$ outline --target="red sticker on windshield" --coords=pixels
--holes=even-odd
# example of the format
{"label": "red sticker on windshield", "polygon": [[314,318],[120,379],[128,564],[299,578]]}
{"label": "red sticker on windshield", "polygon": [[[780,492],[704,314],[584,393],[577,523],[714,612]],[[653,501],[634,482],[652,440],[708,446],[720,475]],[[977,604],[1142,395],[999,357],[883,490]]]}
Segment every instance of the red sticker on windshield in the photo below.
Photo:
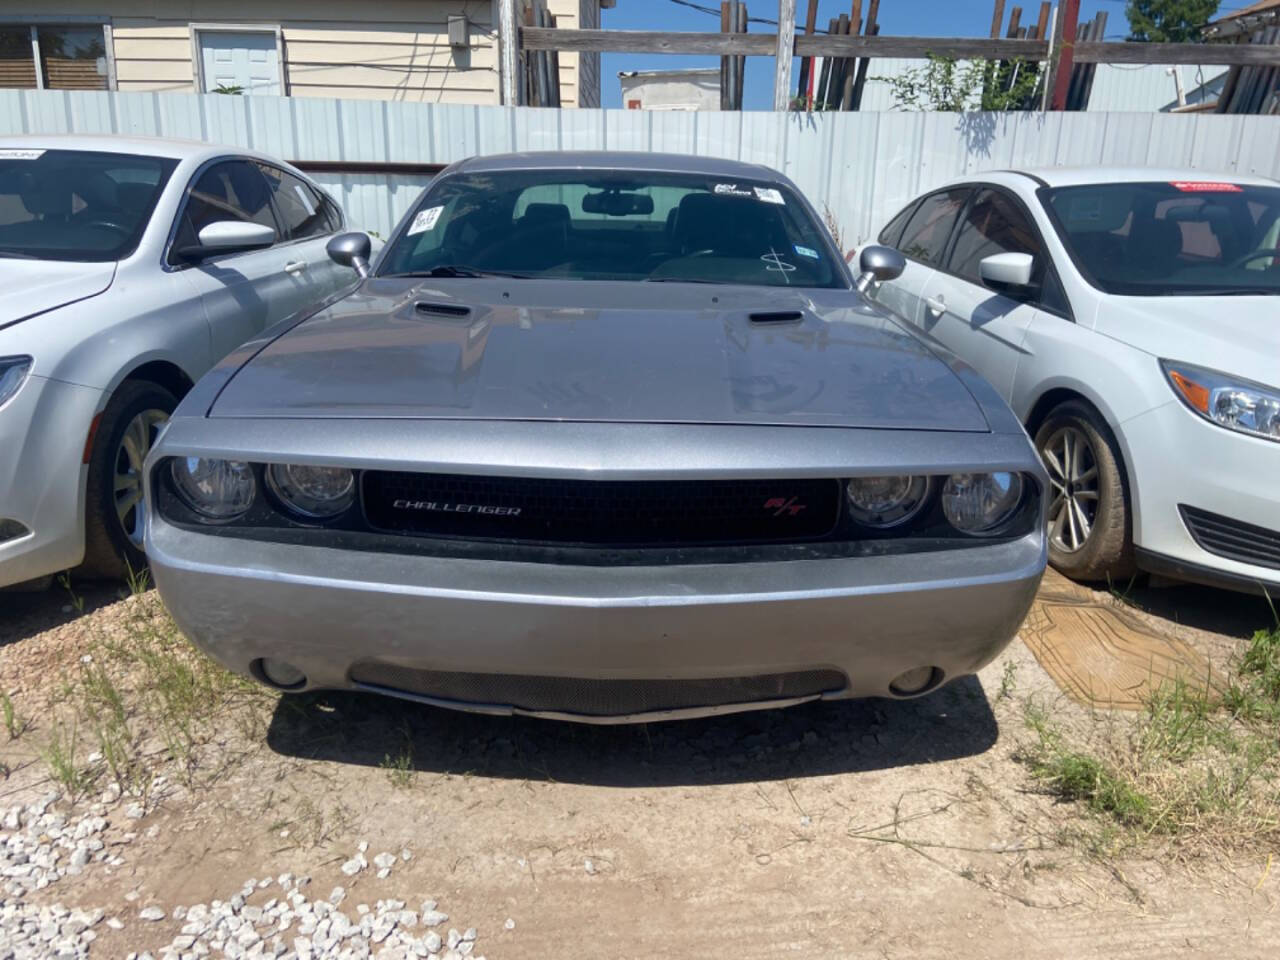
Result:
{"label": "red sticker on windshield", "polygon": [[1221,182],[1175,181],[1170,184],[1176,189],[1182,192],[1195,193],[1238,193],[1243,192],[1242,188],[1232,183]]}

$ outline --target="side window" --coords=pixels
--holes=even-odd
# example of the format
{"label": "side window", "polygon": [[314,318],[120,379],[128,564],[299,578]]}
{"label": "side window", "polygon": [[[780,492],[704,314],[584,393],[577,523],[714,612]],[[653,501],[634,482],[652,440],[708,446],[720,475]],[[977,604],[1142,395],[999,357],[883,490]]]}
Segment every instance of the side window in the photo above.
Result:
{"label": "side window", "polygon": [[[173,249],[196,245],[200,230],[212,223],[224,221],[248,221],[271,227],[279,238],[280,230],[271,209],[269,187],[255,164],[242,160],[229,160],[217,163],[205,170],[191,187],[179,218]],[[182,262],[171,254],[170,263]]]}
{"label": "side window", "polygon": [[878,243],[893,247],[897,247],[905,225],[917,205],[915,200],[911,203],[891,220],[878,236]]}
{"label": "side window", "polygon": [[343,215],[340,209],[336,203],[326,195],[322,195],[321,203],[329,225],[329,232],[335,233],[343,230],[345,226]]}
{"label": "side window", "polygon": [[1003,253],[1026,253],[1036,258],[1036,276],[1042,276],[1046,263],[1046,258],[1035,230],[1008,195],[988,189],[982,189],[965,212],[949,262],[950,270],[980,285],[979,264],[986,257]]}
{"label": "side window", "polygon": [[299,178],[287,172],[265,164],[258,164],[270,187],[281,222],[281,232],[285,240],[298,240],[323,236],[331,231],[322,200],[310,186]]}
{"label": "side window", "polygon": [[1065,317],[1071,316],[1067,299],[1037,232],[1024,213],[1007,194],[983,188],[965,211],[948,264],[951,271],[976,284],[982,284],[978,267],[984,258],[1000,253],[1024,253],[1036,258],[1031,280],[1041,288],[1036,301],[1045,309]]}
{"label": "side window", "polygon": [[971,191],[966,187],[946,190],[927,196],[915,210],[907,223],[898,248],[905,256],[936,266],[940,264],[946,245],[964,203]]}

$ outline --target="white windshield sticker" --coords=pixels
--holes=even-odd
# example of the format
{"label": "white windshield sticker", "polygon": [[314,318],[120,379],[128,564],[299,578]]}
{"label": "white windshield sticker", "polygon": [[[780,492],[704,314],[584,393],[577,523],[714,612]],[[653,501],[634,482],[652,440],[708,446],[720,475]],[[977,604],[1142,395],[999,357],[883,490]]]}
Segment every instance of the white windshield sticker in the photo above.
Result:
{"label": "white windshield sticker", "polygon": [[432,230],[435,226],[444,208],[443,205],[426,209],[417,213],[408,230],[406,235],[413,235]]}
{"label": "white windshield sticker", "polygon": [[306,210],[309,216],[314,216],[316,212],[314,202],[305,188],[300,184],[294,184],[294,189],[300,201]]}
{"label": "white windshield sticker", "polygon": [[798,255],[815,260],[820,259],[820,254],[816,249],[800,245],[795,243],[794,250]]}
{"label": "white windshield sticker", "polygon": [[751,197],[752,193],[749,189],[740,187],[736,184],[728,183],[715,184],[714,193],[718,195],[728,195],[742,197]]}
{"label": "white windshield sticker", "polygon": [[762,201],[773,204],[784,205],[785,203],[783,196],[777,189],[755,187],[755,195]]}
{"label": "white windshield sticker", "polygon": [[0,148],[0,159],[19,160],[32,160],[40,158],[46,150],[37,149]]}

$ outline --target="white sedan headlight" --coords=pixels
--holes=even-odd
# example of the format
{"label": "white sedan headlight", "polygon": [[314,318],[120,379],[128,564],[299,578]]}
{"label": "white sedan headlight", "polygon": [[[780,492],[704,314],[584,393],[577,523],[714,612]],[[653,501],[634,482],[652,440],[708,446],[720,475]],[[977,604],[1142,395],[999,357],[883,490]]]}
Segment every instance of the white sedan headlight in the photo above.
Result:
{"label": "white sedan headlight", "polygon": [[12,356],[8,357],[0,357],[0,407],[15,395],[25,380],[33,364],[33,359],[29,356]]}
{"label": "white sedan headlight", "polygon": [[1246,380],[1196,366],[1163,359],[1161,365],[1169,382],[1180,399],[1196,413],[1219,426],[1249,435],[1280,442],[1280,389],[1265,386]]}

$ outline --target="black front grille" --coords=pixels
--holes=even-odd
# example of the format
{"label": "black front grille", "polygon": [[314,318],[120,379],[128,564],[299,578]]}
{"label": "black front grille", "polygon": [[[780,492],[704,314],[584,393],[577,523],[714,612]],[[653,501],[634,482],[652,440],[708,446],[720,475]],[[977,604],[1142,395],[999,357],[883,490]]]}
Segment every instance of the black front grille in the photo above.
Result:
{"label": "black front grille", "polygon": [[730,678],[609,680],[551,676],[531,676],[422,670],[367,660],[352,667],[349,676],[354,683],[458,702],[509,706],[532,711],[551,711],[594,716],[619,716],[671,709],[710,707],[814,696],[846,687],[845,675],[836,670],[814,670]]}
{"label": "black front grille", "polygon": [[1280,569],[1280,532],[1236,520],[1184,505],[1180,509],[1186,526],[1197,543],[1208,552],[1243,563]]}
{"label": "black front grille", "polygon": [[823,538],[834,530],[840,518],[840,485],[835,479],[725,480],[692,481],[597,481],[470,476],[368,471],[363,476],[364,507],[370,525],[387,532],[472,539],[583,545],[675,546],[716,544],[804,542]]}

